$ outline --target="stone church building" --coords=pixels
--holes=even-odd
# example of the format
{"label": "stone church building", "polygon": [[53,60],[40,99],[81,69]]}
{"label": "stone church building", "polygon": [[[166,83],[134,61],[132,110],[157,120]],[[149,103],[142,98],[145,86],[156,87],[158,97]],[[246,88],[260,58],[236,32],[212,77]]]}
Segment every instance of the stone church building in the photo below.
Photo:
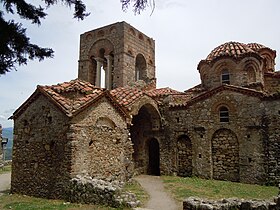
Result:
{"label": "stone church building", "polygon": [[198,69],[202,83],[183,92],[167,88],[156,88],[155,67],[155,41],[125,22],[119,22],[84,33],[80,38],[80,54],[78,68],[78,79],[51,86],[37,86],[36,91],[13,113],[14,125],[14,140],[11,191],[18,193],[53,198],[63,197],[63,193],[69,179],[81,173],[108,180],[127,180],[136,174],[195,176],[212,179],[261,184],[277,184],[280,180],[280,72],[274,71],[276,51],[257,43],[246,44],[235,42],[225,43],[217,47],[204,59],[199,62]]}

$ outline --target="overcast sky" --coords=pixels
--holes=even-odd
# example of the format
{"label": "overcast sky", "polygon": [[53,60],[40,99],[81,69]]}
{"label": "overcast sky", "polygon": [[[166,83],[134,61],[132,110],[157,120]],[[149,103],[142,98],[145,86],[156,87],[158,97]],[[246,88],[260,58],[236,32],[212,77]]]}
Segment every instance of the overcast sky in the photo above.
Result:
{"label": "overcast sky", "polygon": [[[77,74],[79,46],[79,35],[84,32],[116,22],[125,21],[152,38],[156,41],[156,74],[158,87],[170,87],[177,90],[185,90],[200,83],[200,80],[196,65],[203,59],[217,46],[229,41],[236,41],[245,43],[256,42],[280,52],[280,0],[274,0],[156,0],[156,8],[151,16],[152,9],[148,8],[140,15],[135,15],[130,9],[127,13],[122,12],[119,0],[84,0],[91,15],[82,22],[72,18],[73,10],[59,5],[48,9],[48,16],[42,23],[40,27],[23,22],[27,29],[27,33],[31,38],[31,42],[46,47],[52,47],[55,51],[55,57],[41,62],[29,62],[27,66],[19,67],[17,71],[0,76],[0,123],[5,127],[13,126],[13,121],[7,119],[35,90],[37,85],[51,85],[77,78]],[[280,59],[276,56],[276,69],[280,70]]]}

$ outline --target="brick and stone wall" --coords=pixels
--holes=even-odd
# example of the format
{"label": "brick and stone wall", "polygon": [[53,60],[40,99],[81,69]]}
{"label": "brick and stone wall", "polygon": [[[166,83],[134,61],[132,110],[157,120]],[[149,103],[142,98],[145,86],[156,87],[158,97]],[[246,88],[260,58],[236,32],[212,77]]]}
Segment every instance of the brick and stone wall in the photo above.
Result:
{"label": "brick and stone wall", "polygon": [[113,88],[129,85],[135,81],[136,77],[136,65],[140,54],[144,59],[143,75],[140,79],[148,83],[155,78],[155,43],[153,39],[145,35],[130,25],[124,22],[119,22],[114,24],[99,28],[85,33],[81,35],[80,40],[79,74],[79,79],[88,81],[94,84],[95,74],[95,68],[93,60],[100,56],[100,50],[104,48],[105,54],[103,55],[111,55],[113,59],[113,71],[112,84]]}
{"label": "brick and stone wall", "polygon": [[268,161],[267,167],[268,179],[268,183],[276,185],[280,183],[280,153],[279,155],[280,147],[280,126],[279,128],[280,122],[280,100],[278,99],[279,100],[270,101],[266,101],[265,106],[266,116],[263,120],[264,139],[264,143],[267,149],[265,152],[265,156],[267,157]]}
{"label": "brick and stone wall", "polygon": [[78,174],[83,171],[87,172],[91,176],[111,180],[127,180],[133,173],[132,152],[132,143],[129,137],[129,133],[126,126],[126,121],[105,98],[96,104],[78,115],[78,116],[72,119],[70,128],[72,149],[72,169],[71,174],[74,175]]}
{"label": "brick and stone wall", "polygon": [[[162,114],[167,123],[165,135],[170,139],[170,146],[173,153],[169,153],[172,161],[166,160],[172,169],[173,173],[178,174],[178,152],[177,143],[181,135],[188,136],[192,144],[192,174],[200,177],[224,179],[234,181],[240,180],[241,182],[254,183],[264,183],[266,180],[265,161],[263,139],[263,133],[261,127],[264,104],[258,97],[246,96],[240,93],[226,91],[222,91],[213,96],[200,101],[188,107],[184,108],[171,109]],[[226,106],[229,110],[229,123],[220,122],[219,115],[219,107]],[[223,173],[229,170],[235,174],[239,174],[238,178],[228,177]],[[169,148],[165,148],[165,153],[170,152]]]}
{"label": "brick and stone wall", "polygon": [[14,129],[13,161],[12,164],[12,173],[11,192],[42,197],[53,198],[58,198],[63,195],[65,183],[66,183],[70,176],[71,160],[71,146],[67,140],[66,134],[69,126],[67,117],[43,96],[41,94],[34,102],[30,104],[26,110],[15,120]]}

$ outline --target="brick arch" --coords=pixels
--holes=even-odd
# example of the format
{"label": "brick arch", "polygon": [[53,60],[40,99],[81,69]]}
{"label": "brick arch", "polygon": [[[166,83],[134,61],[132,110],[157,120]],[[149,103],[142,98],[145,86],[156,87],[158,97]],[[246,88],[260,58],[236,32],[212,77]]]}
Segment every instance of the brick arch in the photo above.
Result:
{"label": "brick arch", "polygon": [[178,176],[187,177],[192,176],[192,143],[190,139],[187,135],[182,135],[177,138],[177,174]]}
{"label": "brick arch", "polygon": [[103,49],[104,51],[104,56],[114,54],[114,45],[107,39],[101,39],[97,41],[93,44],[88,53],[89,58],[96,57],[98,57],[100,53],[100,50]]}
{"label": "brick arch", "polygon": [[218,129],[213,135],[211,143],[212,143],[212,163],[213,175],[213,179],[222,180],[235,181],[239,181],[240,179],[239,170],[239,145],[237,137],[234,132],[228,129]]}

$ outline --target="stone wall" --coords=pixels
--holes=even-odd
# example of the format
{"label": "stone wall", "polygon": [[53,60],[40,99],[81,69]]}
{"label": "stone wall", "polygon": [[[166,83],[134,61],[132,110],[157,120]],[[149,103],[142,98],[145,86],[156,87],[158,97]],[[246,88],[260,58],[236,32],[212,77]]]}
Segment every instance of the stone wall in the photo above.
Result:
{"label": "stone wall", "polygon": [[265,154],[268,160],[267,168],[268,174],[268,183],[271,184],[276,185],[280,183],[280,153],[279,155],[280,147],[280,126],[279,128],[280,122],[280,100],[278,99],[279,100],[270,101],[266,101],[265,106],[266,116],[263,120],[265,137],[264,139],[264,143],[267,148]]}
{"label": "stone wall", "polygon": [[137,55],[141,54],[144,58],[145,62],[144,74],[144,78],[141,79],[148,82],[155,77],[155,45],[154,40],[139,31],[125,22],[119,22],[114,24],[99,28],[85,33],[81,35],[80,40],[79,74],[79,79],[85,80],[94,83],[95,73],[95,67],[93,64],[93,59],[99,57],[101,48],[105,50],[105,55],[109,55],[113,56],[113,88],[125,86],[135,82],[136,74],[136,69]]}
{"label": "stone wall", "polygon": [[[265,104],[258,97],[248,96],[232,91],[222,91],[212,96],[204,99],[188,107],[182,108],[171,108],[162,112],[166,123],[165,132],[166,139],[169,139],[169,145],[164,149],[164,153],[169,153],[169,159],[163,160],[168,163],[171,170],[168,174],[178,174],[178,152],[177,143],[181,135],[188,136],[192,144],[192,175],[207,178],[216,178],[234,181],[239,180],[246,183],[257,183],[261,184],[266,182],[265,157],[264,152],[262,124],[262,117]],[[229,111],[229,122],[220,122],[219,115],[219,107],[226,106]],[[233,173],[239,173],[239,178],[227,177],[224,175],[214,175],[213,171],[219,171],[219,174],[223,171],[227,171],[230,167]],[[221,136],[217,133],[225,129],[231,135]],[[221,153],[217,153],[217,148]],[[229,153],[231,157],[228,157]]]}
{"label": "stone wall", "polygon": [[12,171],[11,192],[35,196],[51,198],[58,198],[62,196],[64,191],[64,187],[68,180],[70,175],[71,157],[71,148],[67,139],[68,121],[67,117],[43,96],[41,94],[34,102],[30,104],[26,110],[14,121],[14,137],[13,154]]}
{"label": "stone wall", "polygon": [[67,201],[77,203],[81,203],[103,205],[110,206],[115,208],[120,207],[136,207],[141,203],[137,199],[136,195],[130,192],[125,192],[123,189],[124,183],[116,181],[111,182],[107,182],[103,180],[93,178],[89,176],[85,175],[77,175],[77,177],[71,179],[67,188],[65,197]]}
{"label": "stone wall", "polygon": [[129,133],[126,126],[126,121],[112,105],[111,105],[106,98],[102,99],[96,104],[74,118],[72,119],[69,133],[71,133],[71,143],[73,148],[72,153],[72,168],[71,172],[72,176],[84,172],[88,173],[91,177],[96,177],[108,180],[127,180],[133,173],[132,152],[132,143],[129,137]]}
{"label": "stone wall", "polygon": [[[229,72],[230,84],[237,86],[245,86],[251,83],[257,83],[264,84],[264,81],[262,73],[262,68],[263,64],[254,57],[246,57],[240,61],[236,62],[235,63],[234,59],[229,58],[221,59],[217,61],[212,65],[205,64],[201,66],[199,70],[202,83],[202,86],[206,89],[210,89],[218,87],[222,84],[221,79],[221,75],[223,70],[228,70]],[[254,72],[254,75],[250,75],[249,71],[250,72]],[[253,65],[255,69],[250,69]]]}
{"label": "stone wall", "polygon": [[280,82],[279,78],[274,77],[270,76],[266,76],[264,77],[265,81],[264,79],[265,83],[265,90],[269,92],[278,92],[280,89]]}
{"label": "stone wall", "polygon": [[276,210],[280,209],[280,197],[274,198],[274,200],[272,201],[258,200],[248,200],[232,198],[228,199],[218,200],[218,201],[202,199],[200,198],[190,197],[183,202],[183,210],[214,210],[212,209],[219,210],[231,210],[235,209],[242,210]]}

